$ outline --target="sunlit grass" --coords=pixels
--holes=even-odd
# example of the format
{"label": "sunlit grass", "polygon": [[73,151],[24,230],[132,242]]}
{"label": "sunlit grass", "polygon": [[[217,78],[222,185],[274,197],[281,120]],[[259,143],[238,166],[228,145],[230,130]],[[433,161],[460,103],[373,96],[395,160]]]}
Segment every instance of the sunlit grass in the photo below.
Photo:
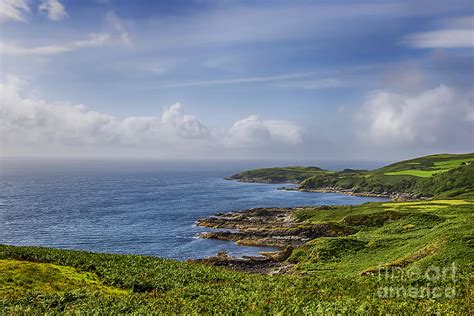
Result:
{"label": "sunlit grass", "polygon": [[21,295],[28,291],[38,291],[42,293],[49,293],[74,289],[83,289],[91,291],[97,291],[108,294],[122,295],[127,294],[127,291],[103,285],[97,276],[89,272],[81,272],[74,268],[66,266],[62,266],[49,263],[38,263],[25,261],[6,259],[8,260],[0,260],[0,296],[7,296],[16,297]]}
{"label": "sunlit grass", "polygon": [[445,172],[451,169],[444,169],[440,170],[406,170],[390,172],[385,173],[385,175],[407,175],[421,177],[430,177],[433,175],[444,172]]}

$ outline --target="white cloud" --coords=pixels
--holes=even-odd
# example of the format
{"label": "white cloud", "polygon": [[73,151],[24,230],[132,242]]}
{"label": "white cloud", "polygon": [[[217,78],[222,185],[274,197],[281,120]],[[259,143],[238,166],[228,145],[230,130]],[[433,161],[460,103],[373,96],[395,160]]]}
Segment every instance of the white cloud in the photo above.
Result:
{"label": "white cloud", "polygon": [[412,34],[406,37],[403,42],[413,47],[422,48],[467,48],[474,47],[474,17],[470,16],[471,17],[461,17],[454,19],[449,19],[446,24],[444,29],[426,32]]}
{"label": "white cloud", "polygon": [[436,88],[413,94],[396,93],[385,90],[375,91],[369,95],[359,115],[360,120],[362,124],[360,134],[363,141],[375,142],[377,144],[383,144],[389,147],[403,145],[409,145],[418,147],[429,146],[436,148],[445,148],[455,144],[461,144],[465,148],[474,142],[474,107],[472,103],[472,95],[463,93],[446,86],[442,85]]}
{"label": "white cloud", "polygon": [[107,34],[101,33],[92,33],[87,36],[87,39],[75,41],[68,43],[50,45],[33,47],[25,47],[19,46],[13,43],[0,42],[0,50],[2,54],[17,55],[52,55],[64,53],[79,49],[88,47],[101,46],[111,37]]}
{"label": "white cloud", "polygon": [[26,22],[26,17],[24,16],[30,12],[28,0],[0,0],[0,22],[14,21],[21,22]]}
{"label": "white cloud", "polygon": [[59,21],[67,17],[67,14],[65,9],[63,5],[57,0],[42,0],[42,1],[38,8],[38,11],[47,15],[50,20],[55,21]]}
{"label": "white cloud", "polygon": [[229,130],[227,136],[227,143],[233,146],[249,146],[247,145],[258,146],[265,145],[271,143],[293,144],[294,145],[302,142],[302,127],[292,122],[276,120],[259,120],[258,116],[252,115],[244,119],[237,121]]}
{"label": "white cloud", "polygon": [[135,152],[145,152],[152,155],[201,155],[212,148],[214,153],[218,153],[224,149],[263,146],[267,147],[275,144],[294,145],[301,142],[301,127],[292,122],[272,120],[260,120],[254,115],[235,123],[231,128],[222,130],[211,129],[194,116],[186,114],[182,105],[178,103],[165,108],[161,115],[153,116],[130,116],[122,118],[88,109],[83,105],[74,105],[62,103],[50,103],[40,99],[23,96],[23,88],[18,80],[10,78],[6,83],[0,85],[1,102],[0,107],[0,141],[3,155],[11,155],[20,154],[24,155],[53,153],[61,156],[74,150],[83,155],[87,153],[94,155],[108,154],[112,151],[125,155]]}
{"label": "white cloud", "polygon": [[250,77],[246,77],[227,79],[205,80],[184,82],[178,83],[165,84],[160,87],[162,88],[175,88],[186,87],[205,86],[222,85],[235,84],[256,83],[260,83],[282,81],[305,77],[315,74],[315,72],[307,72],[303,73],[297,73],[278,75],[272,76]]}
{"label": "white cloud", "polygon": [[474,47],[474,29],[450,29],[448,30],[444,30],[419,33],[414,34],[407,37],[406,42],[410,45],[414,47],[423,48],[453,48]]}

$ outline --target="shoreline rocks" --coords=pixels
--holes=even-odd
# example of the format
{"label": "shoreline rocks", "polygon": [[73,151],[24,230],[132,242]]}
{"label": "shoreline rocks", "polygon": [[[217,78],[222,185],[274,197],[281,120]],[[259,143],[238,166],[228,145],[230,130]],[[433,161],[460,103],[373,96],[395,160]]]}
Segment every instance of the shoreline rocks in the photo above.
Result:
{"label": "shoreline rocks", "polygon": [[[216,230],[201,233],[198,237],[205,238],[232,241],[240,245],[273,247],[279,250],[274,252],[262,252],[260,256],[246,256],[242,258],[231,257],[223,253],[207,258],[194,261],[217,266],[222,266],[237,270],[261,273],[278,273],[289,270],[289,265],[284,262],[291,256],[294,248],[301,246],[311,240],[321,237],[335,237],[351,235],[356,232],[354,229],[342,224],[332,222],[315,224],[309,224],[298,221],[291,216],[293,212],[303,208],[255,208],[255,209],[217,214],[208,218],[204,218],[197,221],[197,226],[211,228]],[[329,206],[319,206],[323,211]]]}
{"label": "shoreline rocks", "polygon": [[409,201],[414,201],[419,200],[424,198],[419,195],[416,195],[408,193],[394,193],[384,192],[380,193],[372,192],[356,192],[352,189],[327,188],[309,189],[299,187],[295,188],[290,188],[284,187],[279,190],[296,191],[304,192],[325,193],[329,193],[342,194],[352,196],[370,197],[383,198],[389,198],[394,201],[400,201],[398,202]]}

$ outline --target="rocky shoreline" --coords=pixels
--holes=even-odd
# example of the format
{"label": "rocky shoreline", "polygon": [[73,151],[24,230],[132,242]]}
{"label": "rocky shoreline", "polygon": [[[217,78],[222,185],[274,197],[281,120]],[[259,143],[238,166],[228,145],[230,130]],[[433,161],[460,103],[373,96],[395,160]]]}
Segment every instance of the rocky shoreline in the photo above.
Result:
{"label": "rocky shoreline", "polygon": [[[413,201],[423,199],[425,198],[421,196],[414,194],[407,193],[389,192],[357,192],[352,189],[343,189],[335,187],[328,187],[313,189],[309,189],[299,186],[295,187],[282,187],[278,190],[295,191],[305,192],[322,193],[331,193],[347,195],[352,196],[369,197],[384,198],[389,198],[394,201]],[[291,184],[298,185],[301,183],[294,181],[288,181],[284,182],[278,181],[269,181],[268,179],[254,178],[243,178],[239,179],[231,178],[223,178],[226,180],[230,180],[245,183],[251,183],[274,184]]]}
{"label": "rocky shoreline", "polygon": [[[298,221],[292,217],[292,212],[303,208],[255,208],[255,209],[217,214],[208,218],[204,218],[197,221],[198,226],[216,229],[215,231],[201,233],[199,237],[203,238],[233,241],[240,245],[253,246],[270,246],[280,250],[276,252],[263,252],[262,256],[238,258],[229,256],[225,253],[221,253],[216,256],[197,260],[199,262],[217,266],[222,266],[243,271],[270,274],[286,272],[291,267],[283,261],[290,257],[293,249],[300,246],[313,239],[321,237],[334,237],[351,235],[356,232],[347,226],[334,223],[308,224]],[[320,206],[321,209],[329,209],[331,206]]]}
{"label": "rocky shoreline", "polygon": [[234,181],[244,183],[251,183],[270,184],[299,184],[299,182],[297,181],[285,181],[283,182],[279,180],[277,180],[266,178],[257,178],[249,177],[237,178],[227,177],[223,179],[225,180]]}
{"label": "rocky shoreline", "polygon": [[[353,229],[345,225],[334,223],[308,224],[296,220],[292,215],[294,211],[304,209],[304,207],[297,208],[257,208],[246,210],[222,213],[218,213],[208,218],[204,218],[197,221],[197,226],[210,228],[215,230],[201,233],[200,238],[224,240],[231,241],[244,246],[262,246],[278,248],[277,252],[265,252],[258,256],[245,256],[241,258],[230,256],[224,252],[208,258],[200,259],[193,261],[216,266],[225,267],[236,270],[254,273],[271,274],[287,273],[292,266],[285,262],[291,255],[293,249],[302,245],[313,239],[321,237],[336,237],[350,235],[356,233]],[[396,193],[384,192],[380,193],[370,192],[356,192],[352,189],[341,189],[336,187],[313,189],[283,187],[278,190],[324,193],[333,193],[354,196],[388,198],[394,201],[410,201],[424,199],[420,196],[404,193]],[[229,180],[251,183],[276,183],[252,178],[241,179],[225,178]],[[323,210],[333,208],[330,206],[313,207]],[[291,182],[284,182],[288,184],[299,184]]]}
{"label": "rocky shoreline", "polygon": [[282,187],[280,190],[295,191],[305,192],[324,193],[331,193],[342,194],[352,196],[370,197],[383,198],[389,198],[394,201],[413,201],[423,199],[423,196],[417,195],[406,193],[393,193],[385,192],[381,193],[369,192],[356,192],[352,189],[328,188],[308,189],[299,187],[293,188]]}

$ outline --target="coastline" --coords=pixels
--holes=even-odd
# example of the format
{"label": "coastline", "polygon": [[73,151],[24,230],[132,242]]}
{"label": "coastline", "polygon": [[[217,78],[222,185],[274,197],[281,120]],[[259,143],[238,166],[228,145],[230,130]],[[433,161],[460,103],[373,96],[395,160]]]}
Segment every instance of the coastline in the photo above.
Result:
{"label": "coastline", "polygon": [[407,193],[391,193],[385,192],[381,193],[367,192],[355,192],[351,189],[326,188],[313,189],[295,188],[291,188],[283,187],[278,190],[293,191],[307,192],[318,193],[330,193],[347,195],[352,196],[369,197],[384,198],[388,198],[394,201],[411,201],[427,199],[424,197]]}
{"label": "coastline", "polygon": [[[327,187],[315,189],[307,189],[299,187],[292,188],[288,187],[282,187],[277,190],[290,191],[310,192],[315,193],[330,193],[347,195],[352,196],[368,197],[383,198],[388,198],[394,201],[408,201],[423,200],[427,198],[421,196],[408,193],[396,193],[384,192],[380,193],[372,192],[355,192],[354,189],[343,189],[335,187]],[[259,178],[255,179],[249,178],[241,179],[237,179],[228,177],[223,180],[242,182],[240,183],[250,183],[273,184],[287,184],[298,185],[301,183],[294,181],[278,182],[267,180],[263,180]]]}
{"label": "coastline", "polygon": [[[248,272],[266,274],[279,274],[288,272],[291,268],[291,264],[285,262],[292,254],[293,250],[316,238],[323,237],[338,237],[350,235],[357,231],[342,224],[332,223],[306,224],[296,219],[292,213],[305,207],[296,208],[257,208],[216,214],[210,217],[199,219],[195,225],[216,230],[201,233],[199,238],[232,241],[240,245],[274,247],[278,251],[270,252],[261,252],[261,256],[245,256],[241,258],[230,256],[225,252],[221,252],[214,256],[192,261]],[[332,206],[317,206],[313,208],[324,210],[332,209]]]}
{"label": "coastline", "polygon": [[[232,241],[239,245],[246,246],[257,246],[274,247],[276,251],[259,253],[262,256],[245,256],[241,258],[230,256],[225,252],[220,252],[214,256],[198,259],[192,261],[246,272],[264,274],[278,274],[285,273],[291,270],[291,264],[285,262],[291,255],[294,249],[313,239],[321,237],[337,237],[350,235],[356,232],[351,229],[335,224],[323,224],[303,225],[292,217],[293,211],[304,209],[304,206],[292,208],[256,208],[215,214],[209,217],[200,219],[196,222],[196,226],[210,228],[215,230],[200,233],[199,238]],[[404,193],[393,193],[355,192],[351,189],[328,188],[310,189],[282,187],[277,190],[340,194],[352,196],[384,198],[394,201],[411,201],[425,199],[422,197]],[[223,179],[246,183],[279,184],[298,184],[298,182],[283,182],[259,181],[259,179],[241,179],[225,178]],[[324,210],[330,209],[334,206],[323,205],[314,207]]]}

